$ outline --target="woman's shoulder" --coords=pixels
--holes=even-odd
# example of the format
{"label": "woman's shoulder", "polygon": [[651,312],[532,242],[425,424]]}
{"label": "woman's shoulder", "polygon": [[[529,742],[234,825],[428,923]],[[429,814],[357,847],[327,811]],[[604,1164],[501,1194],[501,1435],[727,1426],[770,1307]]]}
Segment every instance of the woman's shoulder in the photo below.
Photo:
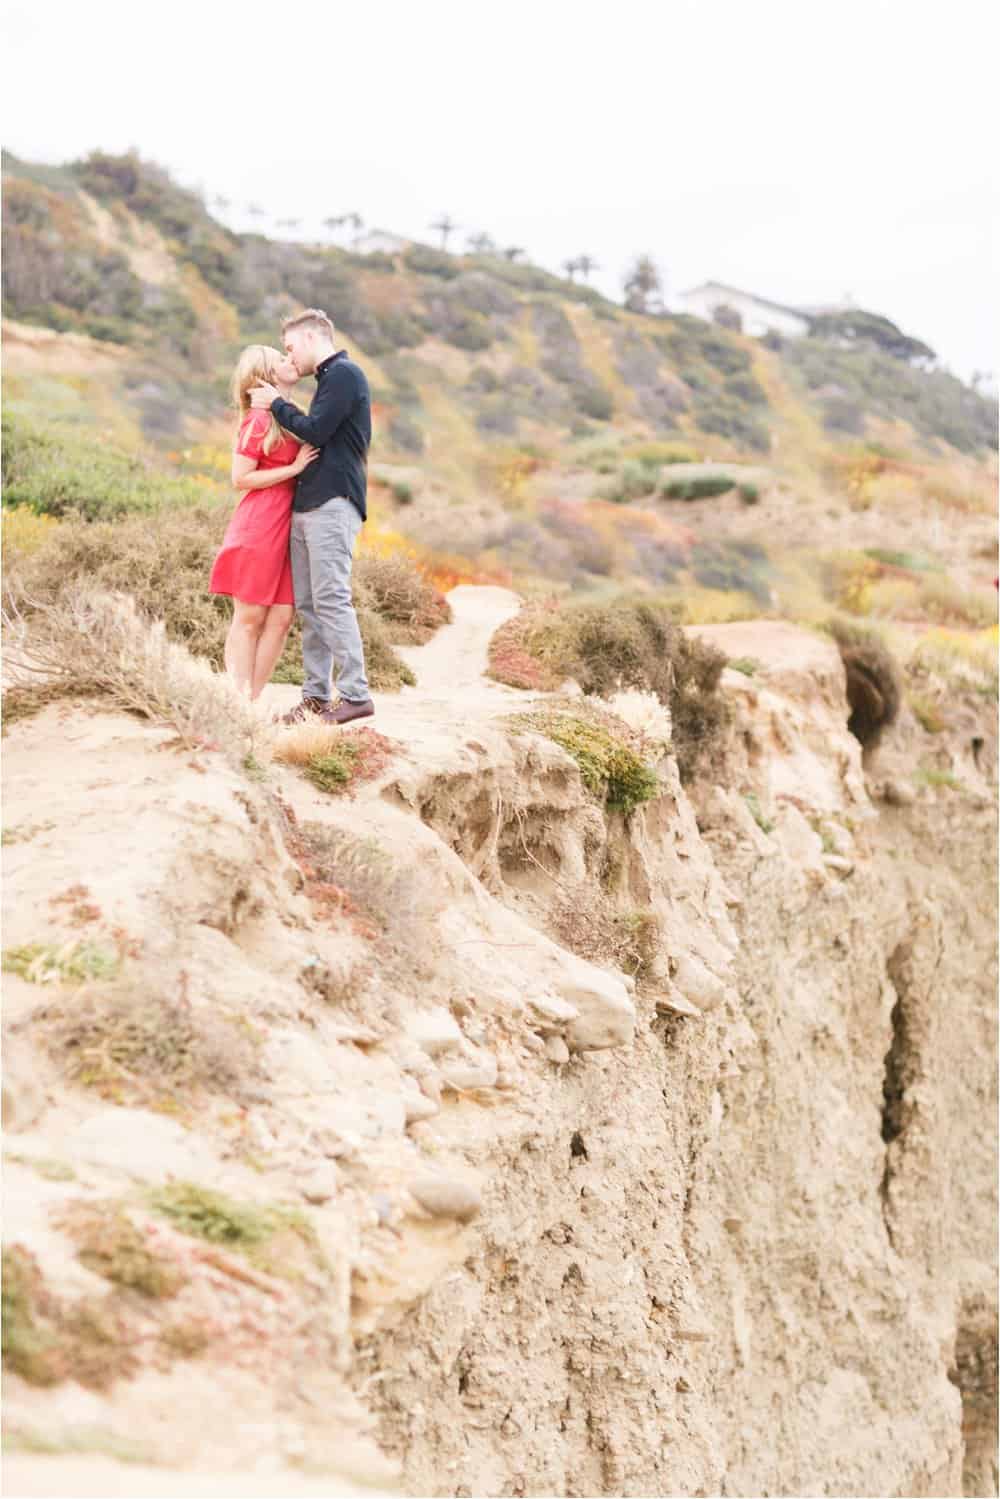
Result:
{"label": "woman's shoulder", "polygon": [[266,430],[270,423],[271,415],[269,410],[261,408],[252,408],[240,422],[240,431],[259,431]]}
{"label": "woman's shoulder", "polygon": [[241,419],[235,444],[236,451],[247,453],[251,456],[258,456],[260,443],[266,434],[270,425],[270,412],[262,409],[252,409]]}

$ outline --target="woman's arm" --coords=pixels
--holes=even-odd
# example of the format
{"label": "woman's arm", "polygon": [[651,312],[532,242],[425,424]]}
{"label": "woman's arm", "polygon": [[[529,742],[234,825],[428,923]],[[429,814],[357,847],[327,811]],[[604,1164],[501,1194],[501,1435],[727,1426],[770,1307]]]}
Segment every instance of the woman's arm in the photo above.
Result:
{"label": "woman's arm", "polygon": [[304,443],[292,463],[277,468],[259,469],[255,458],[237,451],[233,455],[231,475],[233,486],[238,490],[254,490],[268,487],[298,476],[318,455],[318,449]]}

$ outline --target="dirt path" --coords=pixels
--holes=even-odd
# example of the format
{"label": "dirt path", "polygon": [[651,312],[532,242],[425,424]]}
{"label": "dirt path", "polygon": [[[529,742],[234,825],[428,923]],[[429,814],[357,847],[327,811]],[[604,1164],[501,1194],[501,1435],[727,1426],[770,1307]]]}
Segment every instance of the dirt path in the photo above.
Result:
{"label": "dirt path", "polygon": [[[417,677],[416,686],[405,686],[397,693],[373,692],[376,714],[360,722],[411,745],[431,757],[440,743],[454,744],[455,737],[478,721],[522,708],[539,695],[500,684],[485,676],[489,640],[497,628],[522,608],[522,598],[511,590],[491,585],[457,585],[447,595],[453,611],[453,621],[439,629],[425,645],[395,647]],[[300,688],[278,683],[267,688],[266,700],[283,709],[299,701]]]}

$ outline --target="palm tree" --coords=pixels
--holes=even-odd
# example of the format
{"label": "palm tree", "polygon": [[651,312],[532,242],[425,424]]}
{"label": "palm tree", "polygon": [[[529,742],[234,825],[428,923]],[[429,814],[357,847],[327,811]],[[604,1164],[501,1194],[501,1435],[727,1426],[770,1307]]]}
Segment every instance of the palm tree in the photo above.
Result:
{"label": "palm tree", "polygon": [[651,256],[647,254],[640,254],[635,260],[624,281],[625,305],[631,311],[645,313],[653,311],[657,305],[662,291],[662,284],[660,274]]}
{"label": "palm tree", "polygon": [[439,220],[428,226],[441,234],[442,241],[441,246],[442,250],[446,252],[447,246],[447,240],[451,233],[459,227],[447,214],[443,214]]}
{"label": "palm tree", "polygon": [[575,279],[575,273],[580,267],[580,263],[578,259],[575,258],[566,260],[561,264],[571,282]]}
{"label": "palm tree", "polygon": [[347,221],[352,225],[354,232],[352,244],[356,245],[360,236],[360,232],[364,226],[364,220],[357,212],[353,212],[345,216]]}
{"label": "palm tree", "polygon": [[585,281],[589,279],[589,274],[593,271],[599,268],[598,263],[588,254],[583,254],[577,257],[576,265]]}
{"label": "palm tree", "polygon": [[511,246],[504,249],[503,254],[504,258],[511,262],[515,262],[526,253],[523,247]]}
{"label": "palm tree", "polygon": [[347,215],[341,215],[337,216],[332,216],[327,218],[322,221],[324,227],[329,232],[331,236],[343,225],[346,219]]}
{"label": "palm tree", "polygon": [[495,250],[496,246],[490,235],[480,232],[467,238],[467,246],[474,254],[488,254]]}

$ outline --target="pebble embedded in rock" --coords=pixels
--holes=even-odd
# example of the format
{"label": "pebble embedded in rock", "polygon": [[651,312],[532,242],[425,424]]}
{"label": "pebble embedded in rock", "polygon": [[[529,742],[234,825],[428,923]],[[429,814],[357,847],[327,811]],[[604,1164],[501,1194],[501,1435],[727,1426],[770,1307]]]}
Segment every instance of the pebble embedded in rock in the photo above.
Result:
{"label": "pebble embedded in rock", "polygon": [[422,1093],[404,1094],[404,1111],[407,1125],[432,1117],[439,1112],[439,1104]]}
{"label": "pebble embedded in rock", "polygon": [[474,1058],[443,1058],[439,1069],[444,1087],[454,1090],[467,1090],[479,1088],[490,1088],[496,1085],[498,1065],[494,1055],[485,1052],[477,1054]]}
{"label": "pebble embedded in rock", "polygon": [[900,806],[910,806],[916,801],[916,794],[913,788],[907,783],[891,778],[884,783],[882,790],[883,799],[890,804]]}
{"label": "pebble embedded in rock", "polygon": [[569,1061],[570,1055],[569,1049],[563,1037],[556,1035],[550,1035],[545,1042],[545,1051],[550,1061],[557,1065],[562,1065]]}
{"label": "pebble embedded in rock", "polygon": [[435,1006],[428,1010],[415,1012],[407,1018],[406,1028],[409,1038],[431,1057],[458,1049],[463,1041],[463,1033],[450,1013],[442,1006]]}
{"label": "pebble embedded in rock", "polygon": [[455,1179],[437,1178],[421,1178],[409,1184],[408,1190],[416,1202],[434,1217],[451,1218],[463,1223],[471,1221],[481,1210],[481,1196],[477,1188]]}
{"label": "pebble embedded in rock", "polygon": [[658,996],[655,1001],[656,1010],[660,1013],[670,1013],[697,1018],[704,1012],[693,1004],[675,989],[671,988],[666,992]]}
{"label": "pebble embedded in rock", "polygon": [[718,1007],[724,997],[725,987],[722,981],[694,954],[684,952],[677,961],[674,977],[674,985],[684,997],[704,1012]]}
{"label": "pebble embedded in rock", "polygon": [[300,1192],[307,1202],[314,1205],[319,1205],[328,1201],[337,1193],[339,1182],[338,1170],[331,1161],[325,1161],[304,1171],[297,1177],[297,1184]]}

